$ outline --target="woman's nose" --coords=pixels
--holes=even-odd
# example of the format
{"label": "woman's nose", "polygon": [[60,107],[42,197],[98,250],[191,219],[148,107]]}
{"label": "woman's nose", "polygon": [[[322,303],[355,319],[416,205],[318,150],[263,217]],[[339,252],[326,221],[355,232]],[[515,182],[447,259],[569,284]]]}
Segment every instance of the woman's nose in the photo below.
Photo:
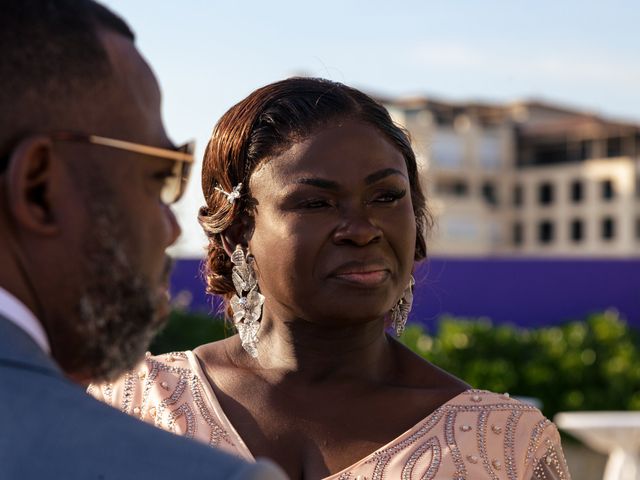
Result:
{"label": "woman's nose", "polygon": [[365,206],[345,212],[340,221],[333,234],[333,239],[336,244],[350,244],[358,246],[364,246],[377,241],[382,237],[382,231],[370,217],[367,213]]}

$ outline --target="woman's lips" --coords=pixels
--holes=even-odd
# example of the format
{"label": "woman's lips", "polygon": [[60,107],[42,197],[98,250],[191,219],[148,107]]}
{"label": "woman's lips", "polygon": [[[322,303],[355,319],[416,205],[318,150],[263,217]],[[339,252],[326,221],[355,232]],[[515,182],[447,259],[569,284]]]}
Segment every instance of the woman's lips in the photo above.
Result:
{"label": "woman's lips", "polygon": [[381,269],[379,270],[351,272],[343,272],[335,274],[334,278],[353,284],[365,286],[377,286],[385,282],[389,275],[389,272],[385,269]]}

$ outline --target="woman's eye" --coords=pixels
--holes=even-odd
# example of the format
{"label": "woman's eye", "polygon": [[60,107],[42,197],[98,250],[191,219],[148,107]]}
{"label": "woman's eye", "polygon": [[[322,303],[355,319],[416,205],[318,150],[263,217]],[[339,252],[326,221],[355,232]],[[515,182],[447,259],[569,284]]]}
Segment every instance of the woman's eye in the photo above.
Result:
{"label": "woman's eye", "polygon": [[404,197],[406,193],[406,190],[396,190],[392,191],[388,191],[379,193],[378,195],[374,197],[373,202],[378,203],[391,203],[396,201]]}
{"label": "woman's eye", "polygon": [[329,203],[325,200],[308,200],[310,201],[303,202],[300,206],[304,209],[316,209],[323,208],[329,206]]}

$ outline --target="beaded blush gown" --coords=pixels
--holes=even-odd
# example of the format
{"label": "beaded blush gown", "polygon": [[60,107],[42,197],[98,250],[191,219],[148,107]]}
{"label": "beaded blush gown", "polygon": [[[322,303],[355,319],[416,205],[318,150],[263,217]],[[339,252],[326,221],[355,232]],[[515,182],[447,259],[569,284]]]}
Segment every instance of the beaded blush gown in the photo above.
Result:
{"label": "beaded blush gown", "polygon": [[[556,427],[534,407],[501,394],[478,390],[468,390],[453,398],[428,415],[416,425],[381,448],[345,469],[329,476],[324,480],[424,479],[559,480],[570,479]],[[145,357],[144,362],[114,383],[90,386],[88,391],[96,398],[157,427],[206,443],[253,462],[253,456],[223,411],[195,355],[190,351]]]}

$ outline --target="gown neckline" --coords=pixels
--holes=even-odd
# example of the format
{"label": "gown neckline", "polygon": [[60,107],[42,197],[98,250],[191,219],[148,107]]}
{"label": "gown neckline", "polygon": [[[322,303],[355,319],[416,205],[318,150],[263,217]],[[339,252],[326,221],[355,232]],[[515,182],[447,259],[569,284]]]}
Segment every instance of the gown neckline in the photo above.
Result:
{"label": "gown neckline", "polygon": [[[192,369],[200,379],[203,386],[204,392],[208,399],[211,406],[217,413],[220,419],[226,426],[228,431],[232,433],[238,443],[238,447],[243,457],[248,460],[255,462],[255,458],[223,410],[219,401],[208,378],[203,370],[197,357],[193,351],[189,350],[185,352]],[[407,437],[411,435],[449,404],[453,403],[472,392],[481,392],[478,390],[470,389],[466,389],[438,407],[410,428],[401,434],[361,459],[341,470],[328,476],[321,480],[338,480],[341,475],[373,459],[381,452],[400,442]]]}

